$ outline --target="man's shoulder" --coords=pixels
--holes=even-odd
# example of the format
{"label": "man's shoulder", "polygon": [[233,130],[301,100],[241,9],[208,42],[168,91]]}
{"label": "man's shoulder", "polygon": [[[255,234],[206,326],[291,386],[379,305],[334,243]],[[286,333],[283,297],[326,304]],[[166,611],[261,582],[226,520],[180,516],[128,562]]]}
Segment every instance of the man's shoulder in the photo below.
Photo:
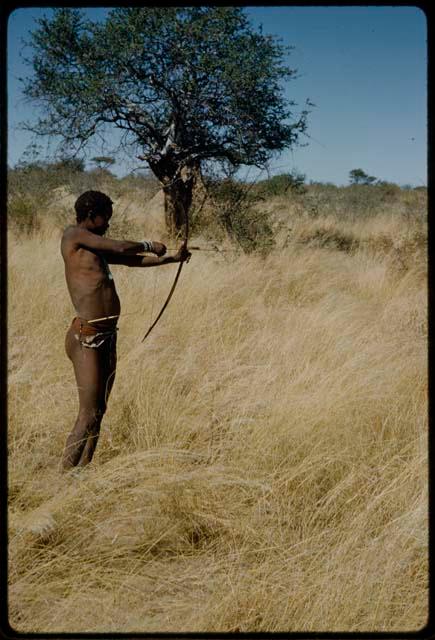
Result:
{"label": "man's shoulder", "polygon": [[78,227],[74,225],[68,225],[68,226],[64,228],[62,236],[62,238],[71,236],[72,233],[73,235],[78,228]]}
{"label": "man's shoulder", "polygon": [[68,243],[72,242],[73,243],[77,241],[85,235],[87,235],[88,232],[84,229],[75,225],[68,225],[64,230],[62,236],[62,243]]}
{"label": "man's shoulder", "polygon": [[75,246],[80,244],[80,233],[81,229],[79,227],[72,225],[68,225],[63,231],[62,235],[61,244],[62,252],[72,250],[74,250]]}

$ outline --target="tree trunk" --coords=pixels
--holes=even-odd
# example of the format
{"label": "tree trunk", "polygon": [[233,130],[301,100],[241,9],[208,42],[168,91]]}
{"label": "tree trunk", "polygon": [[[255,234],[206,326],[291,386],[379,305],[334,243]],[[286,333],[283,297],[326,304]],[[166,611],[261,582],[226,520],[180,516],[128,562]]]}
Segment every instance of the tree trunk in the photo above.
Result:
{"label": "tree trunk", "polygon": [[162,185],[165,196],[165,219],[168,231],[172,237],[179,236],[188,218],[190,208],[192,201],[193,191],[199,168],[196,166],[186,166],[176,165],[171,161],[160,159],[158,163],[150,163],[150,167]]}
{"label": "tree trunk", "polygon": [[163,188],[165,196],[165,217],[168,230],[171,236],[178,235],[183,228],[186,222],[192,201],[194,180],[190,179],[185,182],[181,179],[175,181],[170,185]]}

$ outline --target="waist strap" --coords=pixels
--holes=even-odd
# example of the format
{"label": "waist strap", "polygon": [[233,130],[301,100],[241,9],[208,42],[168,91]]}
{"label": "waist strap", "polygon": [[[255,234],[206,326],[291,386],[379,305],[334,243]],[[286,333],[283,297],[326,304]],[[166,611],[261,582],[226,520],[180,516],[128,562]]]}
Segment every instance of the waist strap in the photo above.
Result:
{"label": "waist strap", "polygon": [[72,322],[72,326],[78,331],[80,335],[89,336],[93,336],[99,334],[111,334],[116,333],[117,329],[116,323],[110,322],[100,322],[91,324],[86,320],[79,317],[75,317]]}

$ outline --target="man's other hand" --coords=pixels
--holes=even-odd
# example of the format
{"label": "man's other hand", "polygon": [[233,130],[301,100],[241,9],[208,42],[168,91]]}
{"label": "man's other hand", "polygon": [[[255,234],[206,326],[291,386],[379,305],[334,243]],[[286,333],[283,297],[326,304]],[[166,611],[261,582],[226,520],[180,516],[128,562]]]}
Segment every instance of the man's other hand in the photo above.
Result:
{"label": "man's other hand", "polygon": [[174,259],[179,262],[189,261],[191,254],[188,250],[184,242],[180,247],[176,254],[174,255]]}

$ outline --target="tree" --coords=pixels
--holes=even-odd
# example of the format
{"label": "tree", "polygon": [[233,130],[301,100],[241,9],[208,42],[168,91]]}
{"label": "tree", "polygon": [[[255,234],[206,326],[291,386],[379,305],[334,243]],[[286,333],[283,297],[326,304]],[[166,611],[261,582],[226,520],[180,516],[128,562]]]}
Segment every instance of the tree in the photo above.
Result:
{"label": "tree", "polygon": [[33,77],[24,81],[26,96],[43,107],[43,116],[35,125],[26,127],[40,134],[58,135],[73,152],[82,148],[108,123],[121,129],[123,149],[132,146],[140,159],[146,161],[164,188],[168,222],[178,230],[183,225],[192,199],[192,190],[201,165],[208,161],[216,161],[231,167],[246,165],[264,166],[272,155],[296,144],[305,130],[308,111],[304,109],[297,117],[291,112],[295,102],[285,100],[281,81],[295,77],[296,72],[283,64],[283,56],[289,50],[274,37],[252,29],[242,7],[197,6],[193,7],[168,7],[116,8],[110,12],[105,22],[91,22],[79,9],[57,8],[52,18],[38,19],[39,26],[31,35]]}
{"label": "tree", "polygon": [[91,161],[96,164],[97,169],[103,171],[103,170],[107,170],[109,166],[115,164],[115,159],[109,156],[98,156],[91,158]]}
{"label": "tree", "polygon": [[358,168],[359,169],[354,169],[349,172],[349,178],[350,184],[363,184],[367,185],[371,184],[377,180],[377,178],[373,176],[370,176],[363,171],[362,169]]}

